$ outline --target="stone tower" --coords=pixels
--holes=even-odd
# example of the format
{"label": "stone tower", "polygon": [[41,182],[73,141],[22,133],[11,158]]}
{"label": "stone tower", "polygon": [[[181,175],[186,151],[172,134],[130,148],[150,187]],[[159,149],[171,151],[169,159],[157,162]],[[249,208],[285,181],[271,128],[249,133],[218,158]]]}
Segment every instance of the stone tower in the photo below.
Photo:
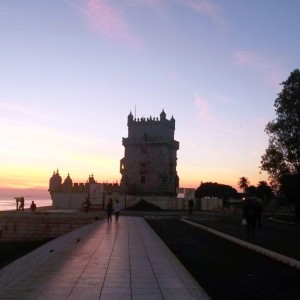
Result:
{"label": "stone tower", "polygon": [[130,111],[128,118],[128,137],[123,139],[122,143],[125,148],[125,153],[124,157],[120,162],[120,172],[122,176],[121,181],[121,189],[125,192],[132,195],[167,195],[172,196],[176,195],[176,191],[179,184],[179,180],[176,169],[177,163],[177,152],[180,143],[174,140],[175,124],[175,120],[172,115],[170,120],[166,119],[166,114],[163,109],[159,118],[145,118],[135,119]]}

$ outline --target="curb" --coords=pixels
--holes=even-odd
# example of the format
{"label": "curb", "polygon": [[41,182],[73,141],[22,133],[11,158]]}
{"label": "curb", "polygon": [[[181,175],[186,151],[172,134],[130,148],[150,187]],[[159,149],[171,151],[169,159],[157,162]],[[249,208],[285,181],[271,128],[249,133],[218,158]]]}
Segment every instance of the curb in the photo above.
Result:
{"label": "curb", "polygon": [[290,266],[299,270],[300,270],[300,261],[280,254],[276,252],[267,249],[250,243],[231,236],[216,230],[200,224],[181,218],[180,220],[189,224],[196,227],[225,239],[230,241],[236,244],[263,255],[275,260],[276,261],[286,264]]}

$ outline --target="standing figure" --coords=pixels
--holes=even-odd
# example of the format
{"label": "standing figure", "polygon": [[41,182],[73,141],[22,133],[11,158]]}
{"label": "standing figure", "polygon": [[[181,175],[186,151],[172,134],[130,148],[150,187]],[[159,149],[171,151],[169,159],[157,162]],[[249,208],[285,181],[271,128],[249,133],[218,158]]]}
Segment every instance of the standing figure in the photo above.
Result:
{"label": "standing figure", "polygon": [[90,203],[89,197],[87,197],[85,202],[82,203],[82,209],[86,212],[88,212],[89,211],[91,206],[91,201]]}
{"label": "standing figure", "polygon": [[300,204],[298,201],[295,206],[294,213],[295,211],[295,225],[299,225],[298,224],[300,221]]}
{"label": "standing figure", "polygon": [[109,201],[106,206],[107,216],[107,222],[111,222],[112,220],[113,205],[113,201],[110,197]]}
{"label": "standing figure", "polygon": [[261,201],[257,201],[256,207],[256,211],[258,226],[259,229],[263,228],[262,227],[261,217],[262,213],[262,205]]}
{"label": "standing figure", "polygon": [[189,215],[191,215],[193,210],[194,204],[194,202],[191,198],[188,202],[188,207]]}
{"label": "standing figure", "polygon": [[36,205],[34,201],[32,201],[30,208],[30,209],[33,213],[36,209]]}
{"label": "standing figure", "polygon": [[115,222],[118,222],[119,217],[120,213],[120,206],[119,201],[117,198],[115,201],[115,204],[113,208],[115,215]]}
{"label": "standing figure", "polygon": [[256,225],[257,211],[257,201],[253,199],[249,198],[248,197],[245,201],[244,208],[244,212],[243,217],[246,219],[247,223],[247,233],[250,233],[250,231],[253,235],[255,232]]}
{"label": "standing figure", "polygon": [[22,196],[19,201],[20,201],[20,204],[18,210],[20,210],[24,211],[25,201],[24,197]]}

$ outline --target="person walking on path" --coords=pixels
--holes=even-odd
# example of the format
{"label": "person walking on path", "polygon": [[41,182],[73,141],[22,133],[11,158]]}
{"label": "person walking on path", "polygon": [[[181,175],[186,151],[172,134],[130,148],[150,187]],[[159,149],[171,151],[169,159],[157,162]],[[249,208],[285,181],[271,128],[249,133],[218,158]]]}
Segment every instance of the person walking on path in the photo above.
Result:
{"label": "person walking on path", "polygon": [[118,199],[116,199],[115,202],[113,209],[115,214],[115,222],[118,222],[119,217],[120,213],[120,204]]}
{"label": "person walking on path", "polygon": [[260,230],[262,227],[262,223],[261,219],[262,211],[262,204],[260,199],[258,202],[257,200],[256,209],[256,213],[257,217],[258,227]]}
{"label": "person walking on path", "polygon": [[106,206],[107,218],[107,222],[111,222],[112,220],[113,205],[113,201],[110,197],[109,201]]}
{"label": "person walking on path", "polygon": [[300,203],[298,202],[297,202],[294,209],[295,215],[295,225],[297,226],[299,224],[300,220]]}
{"label": "person walking on path", "polygon": [[248,198],[245,200],[243,217],[245,218],[247,222],[247,232],[249,235],[250,231],[252,234],[255,234],[256,223],[257,215],[257,201],[253,199],[249,198]]}
{"label": "person walking on path", "polygon": [[188,207],[189,215],[191,215],[193,210],[194,204],[194,202],[191,198],[188,202]]}

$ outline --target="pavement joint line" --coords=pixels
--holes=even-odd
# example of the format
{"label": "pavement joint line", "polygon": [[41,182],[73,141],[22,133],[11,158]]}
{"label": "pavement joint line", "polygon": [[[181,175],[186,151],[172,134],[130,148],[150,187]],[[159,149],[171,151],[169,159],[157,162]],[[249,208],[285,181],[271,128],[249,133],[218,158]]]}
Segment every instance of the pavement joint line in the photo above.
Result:
{"label": "pavement joint line", "polygon": [[[132,271],[131,262],[130,245],[130,237],[129,230],[127,230],[126,234],[127,242],[128,253],[129,267],[129,276],[130,286],[131,296],[133,292],[132,281]],[[126,223],[128,229],[129,224],[128,225],[128,220],[126,220]]]}
{"label": "pavement joint line", "polygon": [[32,270],[36,268],[43,263],[52,256],[53,256],[52,252],[61,251],[65,249],[69,246],[75,243],[77,238],[83,236],[92,228],[96,225],[96,223],[92,223],[84,226],[68,233],[64,235],[52,240],[38,248],[18,259],[0,269],[0,289],[8,287],[13,284],[16,279],[26,275]]}
{"label": "pavement joint line", "polygon": [[[113,224],[106,226],[104,222],[95,222],[73,231],[42,246],[42,251],[34,252],[46,256],[43,261],[35,262],[34,255],[30,255],[30,261],[33,267],[26,274],[24,279],[22,272],[12,278],[8,268],[13,267],[13,271],[17,271],[24,261],[22,258],[6,268],[6,272],[0,271],[0,299],[78,299],[95,299],[159,299],[172,299],[210,299],[203,288],[198,284],[166,245],[143,218],[130,216],[125,218],[121,228]],[[143,294],[136,294],[137,290],[142,290],[143,286],[132,289],[132,281],[130,282],[131,290],[130,295],[126,293],[122,294],[115,285],[108,288],[116,294],[109,294],[108,289],[104,292],[103,287],[107,278],[109,267],[114,268],[113,260],[127,259],[127,255],[123,248],[129,247],[130,237],[132,238],[130,245],[129,254],[133,258],[137,255],[136,264],[143,268],[144,258],[150,264],[152,269],[149,273],[155,275],[157,285],[160,291],[157,295],[152,294],[150,287],[145,289],[145,298]],[[87,277],[86,286],[77,286],[78,278],[86,276],[82,273],[86,270],[86,266],[92,264],[96,267],[93,257],[97,259],[101,249],[105,250],[105,260],[98,272],[104,276],[103,281],[94,287],[89,283],[95,283],[98,279],[92,281]],[[84,253],[84,260],[79,269],[71,262],[77,262]],[[176,272],[170,272],[170,281],[163,280],[168,269],[172,269]],[[57,260],[49,253],[49,249],[54,249],[55,253],[62,256]],[[11,281],[7,287],[4,272],[8,274]],[[180,281],[184,286],[180,287],[172,286],[173,279],[176,284]],[[135,273],[135,277],[140,276],[140,272],[149,272],[145,269]],[[73,269],[79,270],[74,275],[69,276]],[[170,262],[170,266],[160,265],[167,261]],[[56,279],[64,284],[59,285],[52,279]],[[141,251],[141,242],[147,257]],[[51,276],[40,276],[46,273],[51,272]],[[89,241],[93,241],[90,247],[84,245],[88,245]],[[76,256],[77,260],[67,260]],[[40,279],[34,287],[31,285]],[[103,248],[98,248],[103,242]],[[63,262],[68,262],[64,267]],[[79,239],[81,243],[77,246]],[[81,295],[76,295],[77,291]]]}
{"label": "pavement joint line", "polygon": [[263,255],[282,263],[286,264],[299,270],[300,270],[300,261],[286,256],[273,251],[267,249],[253,244],[239,239],[211,228],[191,221],[184,218],[181,218],[180,220],[191,225],[218,236],[239,245]]}
{"label": "pavement joint line", "polygon": [[[80,275],[75,282],[74,285],[71,290],[69,294],[67,299],[69,299],[70,298],[73,291],[85,270],[87,269],[88,265],[92,259],[96,252],[98,248],[101,244],[105,237],[105,234],[103,234],[103,235],[99,241],[97,245],[98,246],[94,248],[96,249],[92,252],[92,254],[89,258],[88,262],[87,262],[85,267],[83,269]],[[101,292],[102,292],[103,287],[102,285]],[[98,226],[98,223],[97,224]]]}
{"label": "pavement joint line", "polygon": [[[145,252],[147,256],[147,258],[149,262],[149,264],[152,270],[153,274],[155,278],[156,283],[159,289],[162,299],[164,299],[163,293],[157,277],[156,273],[154,269],[153,264],[150,258],[149,253],[145,244],[145,240],[142,237],[141,231],[139,227],[140,226],[136,226],[139,237],[143,246]],[[136,225],[137,223],[136,218],[134,221]]]}

